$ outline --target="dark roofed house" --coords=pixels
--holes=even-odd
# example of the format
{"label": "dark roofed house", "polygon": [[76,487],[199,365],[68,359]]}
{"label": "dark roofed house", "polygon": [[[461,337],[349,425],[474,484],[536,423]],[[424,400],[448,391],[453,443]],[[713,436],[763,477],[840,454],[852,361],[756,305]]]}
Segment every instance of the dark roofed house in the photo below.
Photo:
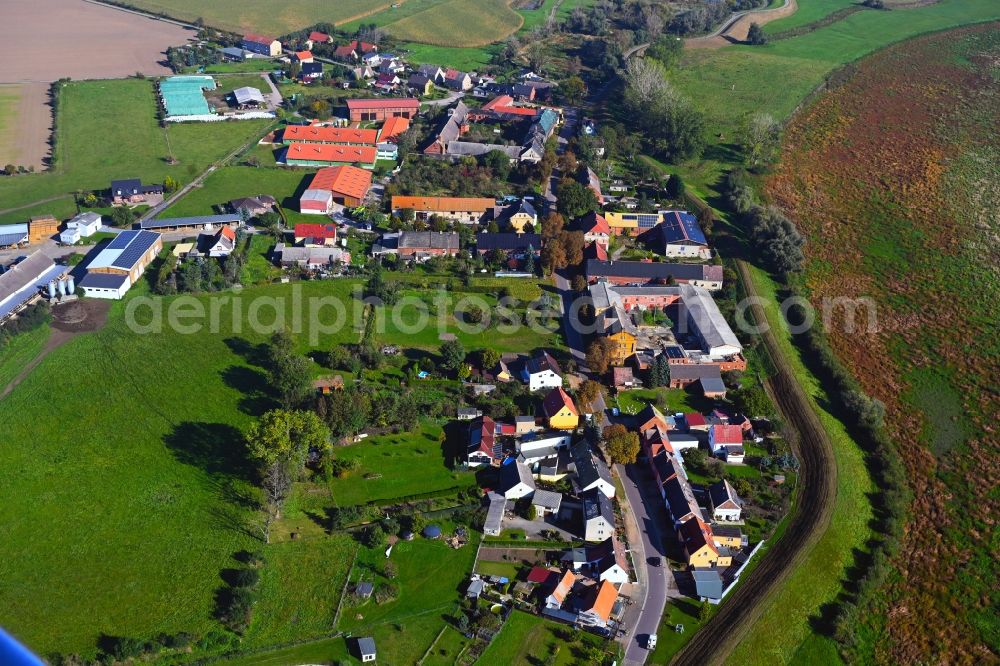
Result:
{"label": "dark roofed house", "polygon": [[610,498],[598,489],[594,488],[582,494],[584,517],[584,538],[588,541],[603,541],[613,535],[615,531],[615,522],[613,506]]}
{"label": "dark roofed house", "polygon": [[407,81],[407,87],[416,93],[423,96],[430,94],[434,88],[434,82],[427,76],[419,72],[411,74]]}
{"label": "dark roofed house", "polygon": [[360,637],[355,640],[356,653],[359,659],[364,663],[372,662],[376,660],[377,656],[375,641],[370,637]]}
{"label": "dark roofed house", "polygon": [[614,284],[629,285],[664,283],[671,278],[678,283],[687,283],[713,290],[721,289],[723,280],[723,269],[722,265],[698,264],[685,264],[639,261],[605,261],[587,260],[585,270],[588,281],[595,282],[599,279],[605,279]]}
{"label": "dark roofed house", "polygon": [[459,234],[455,232],[439,232],[427,231],[423,232],[411,231],[403,231],[399,238],[398,248],[400,256],[416,256],[420,255],[435,256],[453,256],[459,252]]}
{"label": "dark roofed house", "polygon": [[592,489],[599,489],[609,497],[614,497],[616,490],[610,472],[604,462],[594,456],[588,443],[582,440],[572,447],[572,455],[576,476],[575,482],[580,491],[586,491]]}
{"label": "dark roofed house", "polygon": [[314,80],[322,77],[323,71],[323,64],[320,62],[309,62],[302,64],[300,72],[300,79],[305,80]]}
{"label": "dark roofed house", "polygon": [[526,254],[529,248],[536,257],[541,249],[541,238],[539,234],[497,233],[480,232],[476,236],[476,250],[479,255],[483,255],[492,250],[500,250],[520,256]]}
{"label": "dark roofed house", "polygon": [[113,204],[134,204],[147,202],[152,195],[163,195],[163,188],[162,184],[143,185],[138,178],[129,179],[115,180],[111,181],[110,191]]}
{"label": "dark roofed house", "polygon": [[241,216],[246,215],[248,219],[256,217],[272,211],[277,204],[275,198],[269,195],[258,195],[253,197],[245,197],[232,200],[229,203],[229,208]]}
{"label": "dark roofed house", "polygon": [[[669,388],[685,388],[690,385],[701,381],[705,379],[722,381],[719,366],[714,364],[669,364]],[[723,385],[723,394],[725,393],[725,389]]]}
{"label": "dark roofed house", "polygon": [[743,503],[733,487],[727,480],[723,479],[709,486],[709,496],[712,506],[714,519],[733,522],[740,520]]}

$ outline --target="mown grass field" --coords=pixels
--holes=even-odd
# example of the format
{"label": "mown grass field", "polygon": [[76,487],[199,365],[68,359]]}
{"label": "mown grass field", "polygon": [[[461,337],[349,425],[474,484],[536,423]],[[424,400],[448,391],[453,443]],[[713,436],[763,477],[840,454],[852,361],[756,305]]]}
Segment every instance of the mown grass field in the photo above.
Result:
{"label": "mown grass field", "polygon": [[[943,0],[939,3],[912,9],[885,11],[861,11],[831,25],[802,36],[777,41],[762,47],[734,46],[716,50],[688,51],[682,65],[671,77],[672,82],[706,114],[706,134],[710,144],[702,159],[683,165],[679,170],[687,184],[703,197],[712,197],[719,177],[739,156],[733,149],[742,123],[752,112],[765,111],[780,120],[786,119],[806,96],[821,83],[827,74],[842,64],[855,60],[881,47],[918,34],[1000,17],[1000,5],[990,0]],[[803,0],[802,4],[809,12],[809,0]]]}
{"label": "mown grass field", "polygon": [[343,460],[357,459],[361,465],[345,477],[332,479],[329,486],[336,505],[347,506],[475,484],[473,473],[454,472],[445,466],[446,457],[440,437],[443,432],[441,425],[429,420],[423,422],[417,431],[371,437],[359,443],[337,448],[337,458]]}
{"label": "mown grass field", "polygon": [[43,348],[50,332],[50,327],[46,325],[27,333],[19,334],[5,343],[0,343],[0,391],[21,371],[25,364],[35,357]]}
{"label": "mown grass field", "polygon": [[216,206],[223,205],[235,198],[267,194],[273,196],[283,208],[297,210],[298,204],[297,195],[306,188],[315,170],[271,168],[264,167],[227,166],[218,169],[206,178],[200,187],[193,190],[163,212],[163,217],[173,217],[216,214]]}
{"label": "mown grass field", "polygon": [[164,14],[184,21],[193,22],[200,17],[206,25],[238,32],[254,32],[275,37],[323,21],[338,24],[389,8],[392,2],[388,0],[339,0],[335,2],[314,2],[310,0],[288,0],[277,5],[269,0],[217,0],[208,4],[194,0],[129,0],[129,4],[147,11]]}
{"label": "mown grass field", "polygon": [[385,25],[385,29],[396,38],[426,44],[453,47],[479,47],[502,40],[519,29],[524,21],[523,17],[509,7],[509,0],[446,0],[446,1],[412,15]]}
{"label": "mown grass field", "polygon": [[792,15],[769,22],[764,27],[766,33],[775,34],[812,23],[843,9],[858,4],[850,0],[806,0],[798,3],[798,9]]}
{"label": "mown grass field", "polygon": [[[70,82],[61,89],[56,121],[55,167],[49,172],[0,179],[0,210],[25,206],[29,208],[0,214],[0,223],[24,221],[29,215],[48,213],[65,218],[77,212],[70,193],[79,190],[106,189],[114,178],[140,177],[144,182],[162,182],[168,174],[182,183],[189,182],[213,162],[264,129],[268,121],[253,121],[179,124],[166,128],[159,127],[156,118],[157,103],[152,81],[135,79]],[[175,166],[167,163],[171,154],[179,161]],[[32,204],[58,197],[54,202]]]}
{"label": "mown grass field", "polygon": [[[547,620],[519,611],[513,611],[502,630],[483,653],[477,663],[483,666],[490,666],[502,664],[519,665],[543,663],[559,666],[584,663],[591,663],[589,648],[599,648],[605,645],[604,641],[593,635],[582,631],[576,631],[561,624]],[[567,641],[561,634],[568,631],[573,640]]]}

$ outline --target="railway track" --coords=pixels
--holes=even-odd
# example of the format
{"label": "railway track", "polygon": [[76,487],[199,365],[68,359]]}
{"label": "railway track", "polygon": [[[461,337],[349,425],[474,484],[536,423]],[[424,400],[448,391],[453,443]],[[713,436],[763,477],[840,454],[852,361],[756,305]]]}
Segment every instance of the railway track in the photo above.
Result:
{"label": "railway track", "polygon": [[[709,621],[675,657],[672,663],[681,666],[723,663],[762,613],[768,602],[829,526],[836,494],[836,465],[830,440],[809,399],[788,368],[773,333],[769,331],[763,334],[765,347],[773,362],[775,373],[767,382],[767,387],[783,416],[798,434],[791,446],[800,462],[797,497],[790,521],[783,537],[770,547],[759,564],[724,602]],[[747,265],[739,260],[737,266],[748,298],[756,295]],[[765,321],[763,309],[756,301],[751,308],[757,322]]]}

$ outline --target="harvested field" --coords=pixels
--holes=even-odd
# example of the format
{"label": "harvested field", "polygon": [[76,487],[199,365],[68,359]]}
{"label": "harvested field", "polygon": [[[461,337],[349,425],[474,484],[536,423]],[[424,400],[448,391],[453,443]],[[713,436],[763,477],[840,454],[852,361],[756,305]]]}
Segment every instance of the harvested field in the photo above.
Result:
{"label": "harvested field", "polygon": [[45,4],[32,0],[5,0],[0,8],[0,33],[5,45],[4,57],[0,59],[0,83],[23,84],[16,86],[0,86],[0,165],[10,164],[43,168],[49,155],[52,117],[48,102],[48,83],[66,77],[74,79],[123,78],[139,72],[150,75],[167,74],[170,70],[160,63],[168,46],[184,43],[193,33],[178,26],[79,0],[46,0]]}
{"label": "harvested field", "polygon": [[837,297],[869,297],[878,305],[878,329],[850,332],[838,311],[828,332],[834,350],[870,394],[886,404],[886,427],[903,460],[914,498],[899,554],[890,562],[887,587],[877,591],[852,621],[850,655],[857,663],[986,663],[995,659],[1000,622],[995,612],[1000,596],[996,583],[1000,572],[995,554],[996,480],[1000,474],[994,418],[1000,409],[996,388],[998,344],[994,306],[1000,301],[1000,256],[996,244],[1000,222],[1000,91],[995,74],[1000,57],[1000,24],[992,23],[918,38],[890,48],[857,64],[852,77],[797,116],[787,130],[782,163],[767,183],[768,198],[788,211],[809,240],[804,284],[815,304]]}
{"label": "harvested field", "polygon": [[201,17],[207,25],[237,32],[254,32],[277,37],[322,21],[340,24],[363,18],[369,15],[389,9],[394,2],[404,2],[408,0],[342,0],[317,2],[313,0],[283,0],[280,4],[270,0],[213,0],[209,3],[198,0],[129,0],[129,4],[141,9],[155,13],[160,13],[184,21],[192,22]]}
{"label": "harvested field", "polygon": [[429,44],[454,47],[479,47],[502,40],[519,29],[525,18],[510,8],[509,0],[449,0],[440,4],[385,26],[386,30],[399,39]]}
{"label": "harvested field", "polygon": [[0,84],[0,166],[9,164],[31,167],[39,170],[45,167],[50,151],[50,138],[52,130],[52,118],[48,103],[48,83],[24,83],[22,84]]}

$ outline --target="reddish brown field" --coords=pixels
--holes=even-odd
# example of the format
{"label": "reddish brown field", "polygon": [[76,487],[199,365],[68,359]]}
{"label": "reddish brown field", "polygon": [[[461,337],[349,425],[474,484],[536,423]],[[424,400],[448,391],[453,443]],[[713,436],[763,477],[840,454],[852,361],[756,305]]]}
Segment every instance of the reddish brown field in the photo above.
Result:
{"label": "reddish brown field", "polygon": [[47,105],[48,83],[66,77],[74,79],[124,78],[139,72],[149,75],[166,75],[171,71],[162,64],[167,46],[184,44],[193,34],[181,27],[80,0],[1,0],[0,5],[0,36],[5,46],[0,62],[0,83],[21,83],[17,117],[8,118],[0,135],[0,166],[10,163],[41,168],[49,149],[48,142],[51,130],[51,110]]}
{"label": "reddish brown field", "polygon": [[870,296],[879,305],[878,331],[848,334],[836,319],[829,332],[833,347],[869,393],[887,404],[886,423],[906,467],[914,499],[891,584],[861,616],[857,660],[884,663],[992,663],[997,657],[1000,566],[996,558],[997,486],[1000,470],[997,424],[1000,345],[996,305],[1000,302],[1000,214],[1000,24],[989,24],[928,36],[897,45],[861,62],[851,79],[796,117],[787,130],[783,161],[765,186],[770,200],[787,210],[809,240],[804,285],[817,306],[827,297]]}

